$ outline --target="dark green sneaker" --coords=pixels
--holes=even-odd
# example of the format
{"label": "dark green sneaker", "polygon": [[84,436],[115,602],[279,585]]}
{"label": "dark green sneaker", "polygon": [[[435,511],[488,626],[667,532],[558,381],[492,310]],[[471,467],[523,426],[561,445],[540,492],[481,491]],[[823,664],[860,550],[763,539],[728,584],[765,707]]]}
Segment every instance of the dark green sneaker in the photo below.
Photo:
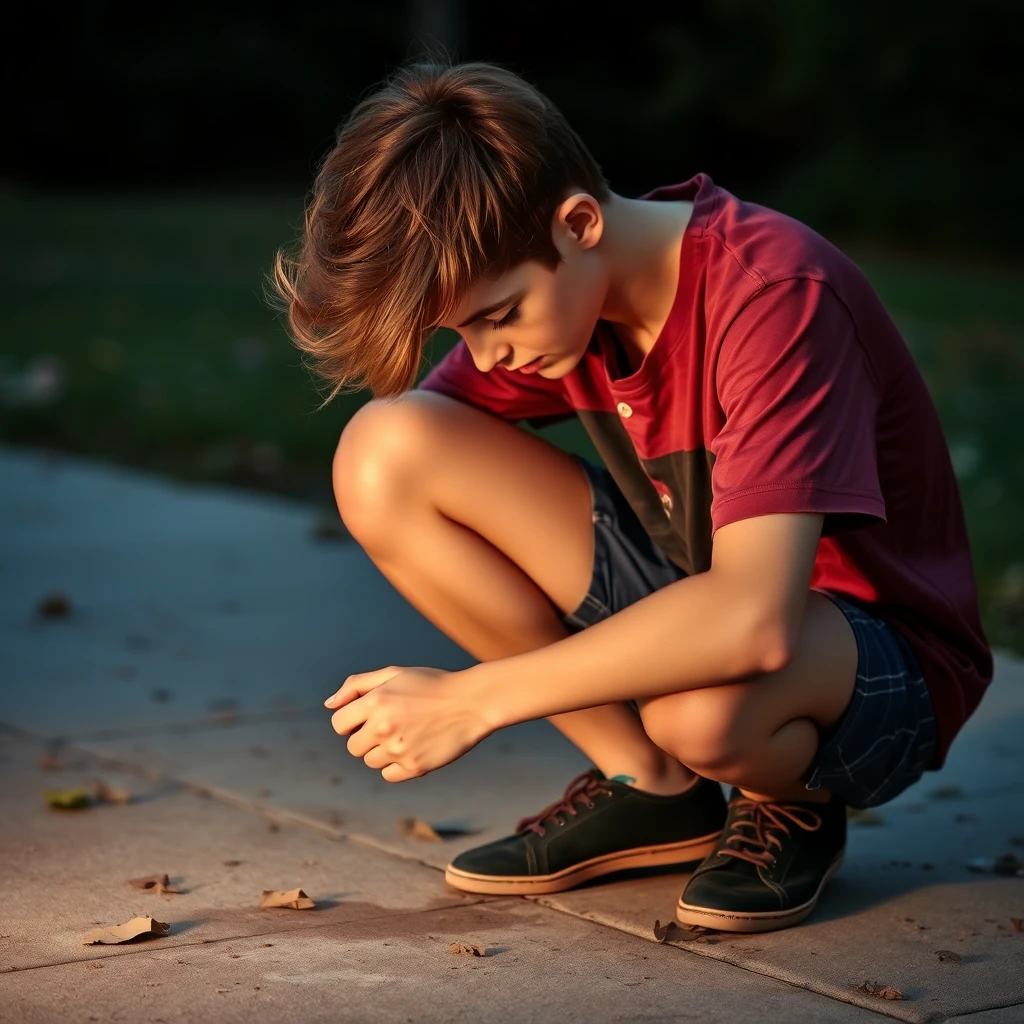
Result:
{"label": "dark green sneaker", "polygon": [[648,793],[609,779],[593,768],[571,781],[562,798],[536,815],[519,821],[514,834],[458,855],[446,868],[446,882],[463,891],[491,894],[540,894],[567,890],[593,878],[626,869],[692,862],[704,857],[714,848],[726,815],[726,803],[718,784],[700,777],[685,793],[666,796]]}
{"label": "dark green sneaker", "polygon": [[728,807],[728,817],[716,849],[697,869],[679,899],[676,917],[681,924],[735,932],[760,932],[784,928],[799,923],[812,912],[827,881],[841,867],[846,845],[846,807],[836,796],[827,804],[807,802],[758,802],[743,797],[739,790],[733,787]]}

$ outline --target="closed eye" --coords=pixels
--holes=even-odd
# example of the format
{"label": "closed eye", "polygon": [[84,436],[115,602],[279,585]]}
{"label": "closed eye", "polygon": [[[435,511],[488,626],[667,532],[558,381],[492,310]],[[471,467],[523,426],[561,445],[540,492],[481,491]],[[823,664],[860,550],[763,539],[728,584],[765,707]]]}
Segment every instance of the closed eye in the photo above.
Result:
{"label": "closed eye", "polygon": [[508,312],[500,320],[490,321],[492,328],[497,330],[514,324],[519,318],[520,314],[520,306],[517,304],[510,308]]}

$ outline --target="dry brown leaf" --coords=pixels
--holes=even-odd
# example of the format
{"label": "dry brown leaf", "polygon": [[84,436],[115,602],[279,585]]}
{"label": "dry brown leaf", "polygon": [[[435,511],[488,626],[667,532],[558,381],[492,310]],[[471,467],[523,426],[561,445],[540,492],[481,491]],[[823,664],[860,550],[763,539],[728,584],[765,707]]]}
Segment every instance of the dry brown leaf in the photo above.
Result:
{"label": "dry brown leaf", "polygon": [[315,866],[318,862],[314,859],[306,859],[298,861],[301,866]]}
{"label": "dry brown leaf", "polygon": [[101,963],[97,963],[89,963],[86,965],[87,969],[101,969],[104,965]]}
{"label": "dry brown leaf", "polygon": [[121,925],[114,927],[106,927],[93,929],[83,935],[81,940],[82,944],[123,944],[139,938],[166,936],[170,930],[170,924],[160,922],[149,916],[136,917]]}
{"label": "dry brown leaf", "polygon": [[449,952],[455,954],[469,955],[477,957],[484,957],[486,954],[483,948],[477,945],[469,945],[461,943],[451,943],[448,948]]}
{"label": "dry brown leaf", "polygon": [[962,963],[963,957],[954,951],[948,950],[936,950],[935,954],[941,962],[947,961],[955,963]]}
{"label": "dry brown leaf", "polygon": [[903,998],[901,991],[892,986],[877,986],[866,980],[857,988],[865,993],[889,1000],[902,1000]]}
{"label": "dry brown leaf", "polygon": [[1006,853],[996,858],[993,868],[995,874],[1007,876],[1017,876],[1024,877],[1024,862],[1012,853]]}
{"label": "dry brown leaf", "polygon": [[1014,931],[1020,933],[1024,930],[1024,919],[1015,917],[1011,917],[1009,920]]}
{"label": "dry brown leaf", "polygon": [[68,596],[62,592],[53,592],[42,599],[37,606],[37,615],[42,618],[68,618],[71,613],[71,605]]}
{"label": "dry brown leaf", "polygon": [[102,779],[95,779],[93,782],[93,796],[98,801],[123,805],[131,803],[131,795],[127,790],[114,787],[109,787]]}
{"label": "dry brown leaf", "polygon": [[180,894],[180,890],[171,887],[168,875],[165,873],[161,875],[156,875],[127,880],[127,883],[137,889],[148,890],[152,889],[156,891],[158,895],[166,894]]}
{"label": "dry brown leaf", "polygon": [[222,862],[225,866],[232,867],[240,865],[242,863],[240,860],[232,859],[227,859]]}
{"label": "dry brown leaf", "polygon": [[428,822],[415,818],[407,818],[399,820],[399,831],[404,835],[428,841],[442,842],[441,837]]}
{"label": "dry brown leaf", "polygon": [[305,894],[301,888],[286,891],[264,890],[261,895],[261,908],[278,908],[302,910],[315,908],[315,902]]}
{"label": "dry brown leaf", "polygon": [[707,936],[708,929],[699,926],[685,927],[674,921],[670,921],[663,925],[656,919],[653,930],[654,936],[659,943],[664,943],[673,941],[714,943],[719,940]]}

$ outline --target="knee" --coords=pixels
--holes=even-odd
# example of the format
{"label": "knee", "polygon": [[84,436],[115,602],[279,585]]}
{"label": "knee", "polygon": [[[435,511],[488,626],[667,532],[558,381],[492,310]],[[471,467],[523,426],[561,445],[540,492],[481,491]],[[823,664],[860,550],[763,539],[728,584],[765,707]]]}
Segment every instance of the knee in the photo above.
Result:
{"label": "knee", "polygon": [[644,729],[653,742],[697,773],[713,778],[744,760],[757,745],[742,695],[731,691],[731,687],[709,687],[639,701]]}
{"label": "knee", "polygon": [[340,516],[352,535],[362,539],[386,518],[387,510],[409,498],[413,469],[422,458],[422,441],[425,431],[425,410],[408,394],[396,400],[370,400],[352,416],[344,428],[335,452],[332,469],[333,489]]}

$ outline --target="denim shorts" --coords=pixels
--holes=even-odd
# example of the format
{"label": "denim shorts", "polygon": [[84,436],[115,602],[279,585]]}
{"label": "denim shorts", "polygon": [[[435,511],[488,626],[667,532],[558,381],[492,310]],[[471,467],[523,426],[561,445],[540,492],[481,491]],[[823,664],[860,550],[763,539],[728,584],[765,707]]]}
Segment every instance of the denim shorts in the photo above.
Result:
{"label": "denim shorts", "polygon": [[[936,741],[936,723],[930,695],[915,655],[898,631],[871,612],[871,607],[848,597],[822,591],[845,615],[856,637],[858,664],[854,694],[843,716],[827,733],[820,733],[819,748],[805,778],[807,789],[825,788],[839,795],[849,807],[868,808],[888,802],[919,779],[933,759]],[[574,455],[586,473],[591,488],[595,551],[591,585],[581,604],[562,620],[571,633],[585,629],[664,586],[684,578],[686,573],[669,560],[653,543],[606,469]],[[638,711],[635,700],[628,703]]]}

